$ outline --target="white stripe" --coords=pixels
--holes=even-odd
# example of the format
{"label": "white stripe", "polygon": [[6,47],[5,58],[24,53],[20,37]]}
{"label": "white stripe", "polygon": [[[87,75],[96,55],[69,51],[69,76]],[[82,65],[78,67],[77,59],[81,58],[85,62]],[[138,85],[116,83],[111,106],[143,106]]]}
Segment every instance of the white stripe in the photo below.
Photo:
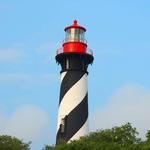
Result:
{"label": "white stripe", "polygon": [[61,101],[59,108],[58,117],[57,132],[61,123],[61,118],[66,116],[67,115],[79,104],[80,104],[82,100],[83,100],[86,95],[87,91],[87,74],[84,74],[80,80],[70,88],[68,92],[66,93]]}
{"label": "white stripe", "polygon": [[61,74],[60,79],[60,83],[61,83],[65,76],[67,72],[66,71],[62,73]]}
{"label": "white stripe", "polygon": [[88,119],[87,119],[85,123],[83,125],[78,131],[79,132],[76,132],[74,136],[67,142],[69,142],[73,140],[77,140],[82,136],[84,136],[88,134],[89,132]]}

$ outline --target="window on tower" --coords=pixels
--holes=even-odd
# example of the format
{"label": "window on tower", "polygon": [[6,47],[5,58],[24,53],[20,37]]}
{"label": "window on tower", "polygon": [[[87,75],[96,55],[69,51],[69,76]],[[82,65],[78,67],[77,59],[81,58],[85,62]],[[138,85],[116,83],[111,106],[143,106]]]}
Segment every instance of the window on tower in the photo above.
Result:
{"label": "window on tower", "polygon": [[60,131],[62,133],[66,132],[65,131],[65,117],[63,118],[61,118]]}
{"label": "window on tower", "polygon": [[83,42],[84,44],[85,40],[85,36],[84,38],[85,32],[83,29],[76,28],[72,28],[67,30],[66,29],[66,33],[65,42]]}

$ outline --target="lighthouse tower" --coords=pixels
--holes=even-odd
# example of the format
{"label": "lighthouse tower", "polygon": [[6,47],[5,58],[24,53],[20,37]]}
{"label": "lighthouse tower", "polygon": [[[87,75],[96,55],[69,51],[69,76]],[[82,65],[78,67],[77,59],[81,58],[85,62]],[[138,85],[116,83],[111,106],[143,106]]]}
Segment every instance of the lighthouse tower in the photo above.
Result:
{"label": "lighthouse tower", "polygon": [[57,129],[56,144],[66,143],[72,140],[76,140],[85,135],[88,134],[88,99],[87,78],[88,74],[87,69],[89,64],[92,64],[94,58],[93,57],[93,52],[87,48],[87,44],[85,39],[84,37],[86,29],[83,27],[78,25],[76,19],[73,24],[74,25],[69,26],[64,29],[66,34],[64,42],[61,48],[57,50],[56,59],[57,63],[61,65],[61,72],[60,70],[61,81],[60,94],[59,105],[58,116]]}

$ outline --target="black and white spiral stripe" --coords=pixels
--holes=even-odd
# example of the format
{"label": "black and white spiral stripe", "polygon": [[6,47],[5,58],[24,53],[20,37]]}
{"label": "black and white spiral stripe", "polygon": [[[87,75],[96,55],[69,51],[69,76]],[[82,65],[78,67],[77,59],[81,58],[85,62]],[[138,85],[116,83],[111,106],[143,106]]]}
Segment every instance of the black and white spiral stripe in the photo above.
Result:
{"label": "black and white spiral stripe", "polygon": [[71,71],[66,71],[61,73],[61,81],[60,98],[58,116],[57,133],[57,137],[56,142],[63,137],[61,137],[60,126],[62,117],[67,117],[67,120],[65,126],[65,133],[63,139],[67,142],[78,139],[82,136],[86,135],[88,132],[88,105],[87,86],[87,73],[83,71],[77,71],[69,70]]}

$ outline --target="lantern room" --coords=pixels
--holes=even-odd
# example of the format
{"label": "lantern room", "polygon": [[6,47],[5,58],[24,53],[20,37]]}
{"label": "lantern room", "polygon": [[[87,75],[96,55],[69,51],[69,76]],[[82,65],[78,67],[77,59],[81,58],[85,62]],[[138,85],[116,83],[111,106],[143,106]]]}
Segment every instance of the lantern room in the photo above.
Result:
{"label": "lantern room", "polygon": [[86,45],[85,34],[86,29],[83,27],[78,25],[76,20],[75,19],[73,25],[66,27],[65,30],[66,33],[65,38],[63,45],[63,51],[66,52],[73,52],[82,53],[86,53],[87,43]]}
{"label": "lantern room", "polygon": [[92,64],[94,58],[93,55],[93,51],[87,47],[87,44],[85,39],[85,35],[86,29],[78,24],[76,20],[74,20],[73,25],[69,26],[64,29],[65,33],[65,36],[63,44],[61,48],[57,49],[56,53],[56,57],[55,57],[58,64],[61,64],[62,68],[62,70],[74,69],[78,69],[76,70],[83,68],[81,69],[86,70],[88,64]]}
{"label": "lantern room", "polygon": [[85,37],[84,37],[86,29],[78,25],[76,20],[75,20],[73,25],[66,28],[65,29],[66,34],[65,38],[65,42],[81,42],[85,43]]}

